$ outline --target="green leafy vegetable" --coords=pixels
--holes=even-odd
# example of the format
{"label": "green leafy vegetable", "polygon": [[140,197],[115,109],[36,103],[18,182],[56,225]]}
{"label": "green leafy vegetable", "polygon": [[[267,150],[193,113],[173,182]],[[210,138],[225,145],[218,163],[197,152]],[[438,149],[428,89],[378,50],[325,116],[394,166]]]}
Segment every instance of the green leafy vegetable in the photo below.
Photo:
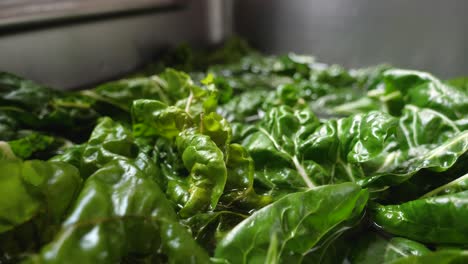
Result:
{"label": "green leafy vegetable", "polygon": [[427,247],[420,243],[403,238],[398,237],[394,237],[390,239],[386,239],[375,233],[370,233],[362,237],[352,246],[351,252],[349,254],[348,258],[351,263],[388,263],[403,258],[411,256],[420,256],[425,255],[431,252]]}
{"label": "green leafy vegetable", "polygon": [[458,178],[457,179],[439,187],[423,195],[421,198],[444,195],[447,194],[451,194],[461,192],[468,190],[468,174]]}
{"label": "green leafy vegetable", "polygon": [[338,185],[320,187],[307,191],[288,195],[258,211],[231,230],[219,244],[215,254],[216,258],[225,259],[231,263],[257,263],[300,262],[306,253],[313,248],[330,229],[362,212],[367,200],[368,193],[355,184],[346,183]]}
{"label": "green leafy vegetable", "polygon": [[245,148],[238,144],[229,144],[228,160],[226,164],[227,172],[227,180],[223,195],[221,198],[223,205],[229,207],[234,204],[241,209],[252,208],[260,208],[270,203],[272,199],[269,195],[257,195],[253,187],[254,179],[254,163],[252,159]]}
{"label": "green leafy vegetable", "polygon": [[[257,128],[258,132],[250,134],[242,143],[253,157],[256,163],[256,169],[263,170],[261,177],[271,186],[282,185],[289,185],[294,188],[301,187],[313,187],[316,185],[310,177],[310,173],[306,170],[306,165],[301,149],[304,140],[319,124],[318,120],[311,111],[306,110],[294,111],[287,107],[282,107],[278,108],[274,108],[268,113],[263,121]],[[274,164],[269,161],[276,160]]]}
{"label": "green leafy vegetable", "polygon": [[134,158],[137,154],[137,149],[132,137],[131,131],[123,125],[107,117],[100,120],[93,131],[86,145],[83,150],[81,168],[82,166],[83,176],[87,177],[97,169],[100,168],[109,162],[116,159],[123,158]]}
{"label": "green leafy vegetable", "polygon": [[[208,256],[195,243],[182,227],[178,226],[175,213],[161,190],[153,179],[156,175],[144,174],[133,161],[120,160],[111,162],[88,178],[67,219],[63,222],[61,230],[53,241],[43,248],[37,258],[43,263],[57,263],[75,261],[79,263],[86,262],[113,263],[127,255],[139,255],[143,257],[153,254],[158,254],[158,248],[162,247],[163,252],[173,258],[173,262],[183,259],[189,262],[196,263],[208,260]],[[175,242],[180,239],[185,239],[184,243]]]}
{"label": "green leafy vegetable", "polygon": [[188,195],[184,200],[184,205],[180,212],[181,216],[188,216],[207,207],[211,210],[215,209],[219,199],[223,192],[227,176],[227,172],[222,152],[218,149],[215,143],[207,136],[199,134],[192,130],[186,130],[177,137],[176,143],[179,153],[181,153],[184,166],[190,172],[188,180],[189,190]]}
{"label": "green leafy vegetable", "polygon": [[412,104],[419,107],[429,108],[440,112],[454,119],[465,117],[466,114],[464,110],[468,107],[468,99],[465,94],[466,90],[461,89],[451,86],[445,84],[428,73],[406,70],[393,69],[385,72],[384,77],[385,89],[381,95],[391,114],[399,114],[404,104]]}
{"label": "green leafy vegetable", "polygon": [[241,38],[234,38],[212,50],[192,50],[187,44],[161,54],[160,59],[140,72],[81,91],[60,91],[8,73],[0,74],[0,263],[320,263],[466,263],[468,239],[468,84],[466,77],[443,81],[428,73],[379,65],[361,69],[346,69],[340,66],[320,63],[314,57],[291,53],[284,55],[264,55],[252,49]]}
{"label": "green leafy vegetable", "polygon": [[60,223],[64,214],[75,197],[80,188],[81,180],[77,168],[62,162],[48,162],[35,160],[22,162],[18,160],[0,160],[0,168],[2,172],[0,182],[1,193],[6,197],[0,204],[0,233],[10,230],[36,217],[44,217],[52,224]]}
{"label": "green leafy vegetable", "polygon": [[95,100],[75,93],[66,93],[50,89],[35,83],[7,73],[0,73],[0,110],[9,114],[15,118],[24,128],[43,129],[53,132],[60,131],[64,133],[71,132],[79,132],[88,131],[93,124],[98,115],[93,106]]}
{"label": "green leafy vegetable", "polygon": [[376,224],[387,232],[423,242],[430,243],[452,244],[465,245],[468,241],[468,226],[466,220],[468,212],[468,191],[461,192],[411,201],[400,205],[391,205],[383,206],[379,205],[375,208],[375,212],[373,218]]}
{"label": "green leafy vegetable", "polygon": [[464,250],[441,250],[421,256],[411,256],[404,258],[398,259],[389,263],[394,264],[427,264],[448,264],[465,263],[468,259],[468,251]]}

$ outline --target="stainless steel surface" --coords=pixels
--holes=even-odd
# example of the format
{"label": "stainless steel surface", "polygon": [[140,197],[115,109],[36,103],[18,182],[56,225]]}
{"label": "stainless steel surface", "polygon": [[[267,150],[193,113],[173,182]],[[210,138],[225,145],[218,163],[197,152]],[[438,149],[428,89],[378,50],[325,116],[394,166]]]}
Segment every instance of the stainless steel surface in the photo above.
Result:
{"label": "stainless steel surface", "polygon": [[181,4],[186,1],[176,0],[4,0],[0,2],[0,27],[29,23],[34,23],[79,17],[92,16],[120,12],[126,12],[150,8],[158,8]]}
{"label": "stainless steel surface", "polygon": [[216,43],[222,42],[225,38],[232,34],[233,28],[233,18],[232,14],[233,10],[233,0],[206,0],[206,5],[207,17],[209,32],[209,38],[211,42]]}
{"label": "stainless steel surface", "polygon": [[212,43],[224,35],[223,31],[214,34],[208,10],[215,9],[209,1],[190,1],[184,9],[106,20],[102,20],[78,24],[69,24],[36,30],[5,34],[0,36],[0,71],[12,72],[57,88],[62,89],[81,87],[121,75],[133,70],[153,57],[160,48],[166,46],[174,46],[184,42],[200,46]]}
{"label": "stainless steel surface", "polygon": [[245,37],[261,50],[271,53],[282,53],[291,51],[316,55],[323,62],[342,64],[348,67],[361,67],[385,62],[402,67],[426,70],[444,78],[468,74],[468,18],[465,14],[468,9],[468,0],[414,0],[410,1],[402,0],[383,1],[365,0],[192,0],[182,9],[86,22],[77,24],[63,24],[33,30],[0,32],[0,71],[9,71],[57,88],[70,88],[81,87],[121,75],[131,71],[151,59],[161,47],[187,42],[198,47],[222,41],[232,30]]}
{"label": "stainless steel surface", "polygon": [[255,46],[267,52],[274,53],[294,52],[313,54],[321,61],[340,64],[350,67],[361,67],[386,62],[402,67],[426,70],[443,77],[468,75],[468,1],[462,0],[393,0],[389,1],[361,0],[237,0],[235,4],[235,31],[250,40]]}

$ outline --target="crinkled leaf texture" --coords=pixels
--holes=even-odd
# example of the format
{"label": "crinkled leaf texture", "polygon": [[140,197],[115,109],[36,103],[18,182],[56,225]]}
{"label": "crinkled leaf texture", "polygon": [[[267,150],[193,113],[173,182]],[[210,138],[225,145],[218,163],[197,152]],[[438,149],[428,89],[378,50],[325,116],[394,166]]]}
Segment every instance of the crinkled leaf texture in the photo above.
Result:
{"label": "crinkled leaf texture", "polygon": [[400,114],[402,109],[405,104],[411,104],[419,107],[432,109],[441,113],[452,119],[466,118],[466,110],[468,107],[468,97],[465,89],[447,85],[428,73],[409,70],[395,69],[391,69],[384,72],[383,84],[381,99],[387,106],[389,113],[396,115]]}
{"label": "crinkled leaf texture", "polygon": [[[22,127],[27,128],[44,129],[53,132],[59,131],[63,133],[72,132],[80,132],[87,131],[93,125],[95,120],[99,115],[93,107],[94,103],[94,99],[71,92],[67,93],[51,89],[33,82],[8,73],[0,72],[0,110],[10,114]],[[71,136],[80,136],[78,135],[68,135]]]}
{"label": "crinkled leaf texture", "polygon": [[270,110],[262,121],[256,128],[256,132],[252,133],[243,140],[242,144],[252,156],[255,162],[256,178],[265,185],[272,188],[276,186],[281,187],[287,187],[293,189],[299,189],[302,187],[313,187],[317,184],[312,181],[310,170],[310,163],[303,156],[301,149],[303,142],[309,134],[311,134],[319,124],[318,120],[313,113],[308,110],[294,110],[285,106],[284,107],[274,108]]}
{"label": "crinkled leaf texture", "polygon": [[178,151],[181,155],[184,166],[190,173],[187,180],[190,186],[189,195],[183,207],[179,213],[182,217],[186,217],[207,209],[212,210],[216,208],[219,199],[223,193],[224,187],[226,183],[227,175],[227,170],[224,161],[224,155],[217,147],[215,143],[207,136],[198,133],[193,130],[184,130],[176,139],[176,143]]}
{"label": "crinkled leaf texture", "polygon": [[[354,70],[316,62],[313,57],[294,54],[267,56],[252,51],[241,41],[237,40],[214,52],[192,52],[186,45],[161,57],[161,61],[145,72],[84,91],[58,91],[7,73],[0,73],[0,172],[0,262],[15,263],[23,260],[40,263],[207,263],[211,261],[233,263],[467,263],[468,228],[467,223],[468,97],[467,77],[443,82],[428,73],[393,68],[385,65]],[[192,71],[209,71],[184,73],[165,66]],[[21,161],[29,158],[50,159],[49,161]]]}
{"label": "crinkled leaf texture", "polygon": [[395,118],[385,113],[373,111],[365,114],[358,114],[342,119],[326,121],[304,140],[299,153],[303,153],[303,159],[313,161],[314,181],[324,183],[322,184],[347,181],[352,181],[377,190],[387,186],[396,185],[407,180],[422,169],[428,169],[436,171],[444,171],[451,167],[468,149],[468,132],[464,131],[453,121],[439,112],[429,109],[408,105],[403,110],[403,115],[399,118]]}
{"label": "crinkled leaf texture", "polygon": [[147,77],[136,77],[105,83],[96,87],[94,89],[82,91],[81,93],[98,101],[106,103],[128,112],[130,109],[134,100],[146,98],[147,99],[152,99],[161,101],[167,104],[173,104],[178,100],[188,96],[192,82],[190,78],[186,73],[177,71],[173,69],[167,68],[166,70],[158,75],[154,75]]}
{"label": "crinkled leaf texture", "polygon": [[[132,113],[134,122],[133,129],[135,136],[160,137],[156,147],[160,157],[162,170],[168,181],[167,191],[168,197],[181,207],[179,214],[183,217],[188,217],[202,211],[215,209],[222,194],[227,180],[227,172],[224,152],[228,150],[231,130],[227,122],[214,112],[200,117],[199,124],[195,123],[188,113],[179,108],[172,106],[168,106],[161,102],[153,100],[138,100],[133,103]],[[184,169],[180,168],[182,163]]]}
{"label": "crinkled leaf texture", "polygon": [[108,117],[104,117],[99,120],[83,150],[82,156],[81,169],[83,177],[87,177],[99,168],[111,161],[120,158],[135,158],[138,152],[132,136],[131,130],[126,127],[122,124]]}
{"label": "crinkled leaf texture", "polygon": [[158,254],[165,254],[171,263],[205,263],[209,260],[207,254],[199,247],[186,230],[178,223],[175,212],[156,182],[152,180],[153,175],[143,173],[139,165],[132,161],[123,159],[110,162],[96,172],[88,178],[67,219],[63,222],[61,230],[50,244],[43,247],[40,253],[31,260],[43,263],[115,263],[128,256],[135,256],[139,258],[150,258]]}

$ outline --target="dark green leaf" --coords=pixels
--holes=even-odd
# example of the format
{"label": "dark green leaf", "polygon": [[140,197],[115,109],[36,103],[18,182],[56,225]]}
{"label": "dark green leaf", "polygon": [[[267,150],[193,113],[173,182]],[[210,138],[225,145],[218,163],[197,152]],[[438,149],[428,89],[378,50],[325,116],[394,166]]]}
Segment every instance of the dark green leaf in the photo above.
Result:
{"label": "dark green leaf", "polygon": [[377,205],[374,210],[373,217],[373,221],[382,229],[392,234],[401,236],[418,241],[428,243],[464,245],[468,244],[468,224],[466,220],[468,216],[468,190],[456,193],[411,201],[400,205],[386,205],[388,206]]}
{"label": "dark green leaf", "polygon": [[100,168],[110,161],[121,158],[135,158],[138,152],[130,130],[123,125],[105,116],[104,118],[100,119],[92,133],[83,151],[82,158],[81,170],[84,177],[90,176],[96,169]]}
{"label": "dark green leaf", "polygon": [[213,253],[216,246],[219,241],[233,228],[248,216],[228,211],[219,211],[217,212],[212,212],[197,214],[183,221],[185,225],[189,226],[196,241],[211,253]]}
{"label": "dark green leaf", "polygon": [[8,142],[12,150],[17,157],[24,159],[30,158],[34,153],[39,151],[43,151],[51,147],[54,142],[54,138],[49,136],[36,133],[32,133],[24,137]]}
{"label": "dark green leaf", "polygon": [[402,109],[405,104],[412,104],[419,107],[432,109],[440,112],[453,119],[457,119],[466,117],[466,110],[468,107],[468,98],[466,95],[466,90],[460,89],[452,86],[446,85],[436,78],[428,73],[408,70],[394,69],[384,72],[384,77],[385,89],[380,98],[388,107],[388,111],[392,114],[399,115]]}
{"label": "dark green leaf", "polygon": [[[250,134],[242,143],[252,156],[255,162],[256,170],[265,172],[262,177],[273,185],[289,185],[294,188],[303,187],[312,187],[317,184],[312,181],[310,172],[307,171],[308,165],[305,161],[301,148],[307,136],[312,133],[319,124],[317,118],[309,110],[299,110],[295,111],[287,107],[279,107],[271,110],[257,127],[257,132]],[[275,160],[275,163],[271,163],[270,160]]]}
{"label": "dark green leaf", "polygon": [[360,214],[366,204],[368,193],[355,184],[348,183],[338,185],[318,187],[308,191],[290,194],[258,211],[231,230],[219,244],[216,250],[215,257],[219,259],[223,259],[230,263],[258,263],[299,262],[305,254],[319,242],[322,237],[326,235],[329,230],[344,221]]}
{"label": "dark green leaf", "polygon": [[192,130],[187,130],[180,133],[176,140],[177,148],[182,158],[183,163],[185,167],[190,173],[187,180],[190,187],[188,195],[180,212],[181,217],[186,217],[194,214],[199,211],[207,210],[214,210],[223,192],[227,176],[227,172],[223,153],[218,149],[216,145],[208,136],[202,135]]}
{"label": "dark green leaf", "polygon": [[237,207],[243,209],[261,208],[271,202],[272,198],[267,195],[258,195],[253,188],[254,178],[254,162],[244,147],[243,146],[236,144],[229,145],[228,159],[226,164],[227,172],[227,178],[226,185],[224,189],[224,193],[221,199],[222,205],[230,207],[233,203]]}
{"label": "dark green leaf", "polygon": [[[44,129],[53,132],[87,132],[93,124],[98,115],[93,108],[94,100],[88,97],[71,92],[67,93],[56,91],[28,80],[6,73],[0,73],[0,110],[10,114],[25,128],[29,128]],[[80,138],[78,134],[73,136]]]}
{"label": "dark green leaf", "polygon": [[348,259],[350,263],[359,263],[363,264],[368,263],[370,264],[375,263],[388,263],[395,260],[409,256],[419,256],[427,254],[431,252],[427,247],[417,242],[403,238],[396,237],[390,238],[385,238],[373,232],[359,237],[357,241],[353,243]]}
{"label": "dark green leaf", "polygon": [[411,256],[404,258],[398,259],[394,261],[388,264],[460,264],[468,262],[468,251],[464,250],[442,250],[420,256]]}
{"label": "dark green leaf", "polygon": [[[61,231],[52,242],[42,248],[41,253],[34,258],[41,263],[81,263],[85,262],[112,263],[118,262],[121,258],[129,254],[148,255],[161,253],[168,256],[172,263],[180,263],[184,261],[190,263],[208,262],[208,257],[176,221],[176,215],[160,188],[153,179],[154,175],[143,173],[136,163],[124,160],[117,160],[109,163],[88,178],[67,219],[63,222]],[[157,249],[162,247],[162,252]]]}
{"label": "dark green leaf", "polygon": [[456,193],[461,192],[468,190],[468,174],[465,175],[454,180],[431,191],[422,196],[422,198],[437,196]]}

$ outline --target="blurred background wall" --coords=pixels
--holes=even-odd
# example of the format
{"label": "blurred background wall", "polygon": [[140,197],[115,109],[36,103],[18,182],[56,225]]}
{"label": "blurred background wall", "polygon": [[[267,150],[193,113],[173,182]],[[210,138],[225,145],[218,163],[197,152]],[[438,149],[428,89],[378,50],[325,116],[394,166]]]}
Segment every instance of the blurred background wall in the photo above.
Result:
{"label": "blurred background wall", "polygon": [[183,0],[182,8],[158,10],[121,16],[104,17],[69,23],[55,23],[50,25],[18,28],[3,28],[0,22],[0,71],[9,71],[57,88],[73,88],[82,87],[120,76],[131,71],[154,58],[162,47],[173,46],[186,42],[199,47],[221,42],[233,32],[247,39],[255,47],[267,53],[284,53],[290,51],[315,55],[322,62],[339,64],[348,67],[361,67],[382,63],[389,63],[396,66],[429,71],[443,78],[468,75],[468,1],[464,0],[246,0]]}
{"label": "blurred background wall", "polygon": [[441,77],[450,77],[468,74],[468,1],[462,0],[311,0],[237,0],[234,7],[235,31],[250,40],[253,45],[269,53],[282,53],[290,51],[315,55],[320,61],[339,64],[349,67],[361,67],[386,62],[396,66],[430,71]]}
{"label": "blurred background wall", "polygon": [[196,46],[204,46],[214,41],[219,41],[224,37],[218,28],[212,28],[216,19],[224,24],[221,18],[212,18],[213,14],[221,14],[224,9],[223,4],[212,5],[209,0],[188,1],[180,7],[163,9],[140,13],[111,16],[98,16],[88,19],[76,21],[59,21],[51,23],[28,25],[18,27],[0,27],[0,71],[8,71],[60,89],[78,88],[115,78],[132,71],[155,58],[164,47],[176,46],[183,42],[192,44]]}

